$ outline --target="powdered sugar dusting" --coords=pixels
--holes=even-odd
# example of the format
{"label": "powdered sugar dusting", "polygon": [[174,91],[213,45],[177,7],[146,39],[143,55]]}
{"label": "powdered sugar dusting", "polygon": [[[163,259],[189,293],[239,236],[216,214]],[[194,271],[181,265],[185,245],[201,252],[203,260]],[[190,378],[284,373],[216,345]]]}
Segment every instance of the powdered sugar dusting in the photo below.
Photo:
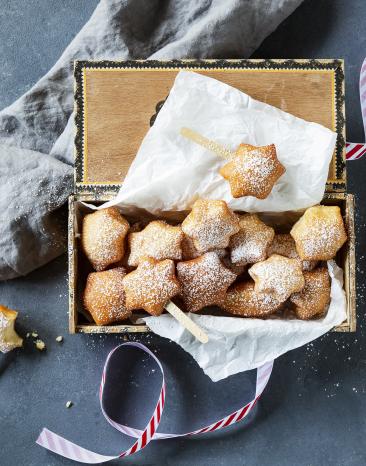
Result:
{"label": "powdered sugar dusting", "polygon": [[88,258],[96,270],[102,270],[109,265],[119,261],[124,257],[124,240],[129,228],[127,220],[119,213],[118,209],[113,208],[104,209],[85,216],[83,220],[82,241],[83,248]]}
{"label": "powdered sugar dusting", "polygon": [[195,202],[191,212],[182,223],[182,230],[188,236],[193,239],[196,249],[202,253],[210,250],[224,248],[228,247],[230,236],[239,231],[239,223],[237,217],[228,207],[225,201],[208,200],[200,199]]}
{"label": "powdered sugar dusting", "polygon": [[240,265],[244,265],[257,262],[266,259],[267,255],[267,250],[274,237],[274,230],[261,221],[256,214],[245,214],[240,217],[240,230],[237,234],[233,235],[230,239],[231,259],[234,264]]}
{"label": "powdered sugar dusting", "polygon": [[254,290],[254,282],[243,282],[232,286],[227,293],[224,305],[224,309],[231,314],[238,315],[245,317],[261,317],[277,311],[281,306],[281,301],[275,298],[273,294],[265,293],[259,293]]}
{"label": "powdered sugar dusting", "polygon": [[130,255],[128,259],[128,264],[131,266],[137,266],[139,263],[141,258],[147,256],[158,260],[171,259],[180,260],[182,257],[182,250],[181,245],[183,238],[183,232],[179,226],[172,226],[163,221],[162,220],[150,222],[146,228],[140,232],[132,233],[129,235]]}
{"label": "powdered sugar dusting", "polygon": [[293,259],[289,259],[279,255],[273,255],[265,261],[254,264],[248,271],[255,282],[255,288],[256,292],[271,293],[279,300],[283,302],[293,293],[301,290],[305,284],[304,278],[300,267],[297,261]]}
{"label": "powdered sugar dusting", "polygon": [[122,279],[126,274],[125,268],[120,267],[101,272],[97,272],[89,274],[84,295],[84,303],[85,307],[91,314],[98,325],[103,325],[125,319],[131,313],[126,309],[125,300],[125,295],[122,283]]}
{"label": "powdered sugar dusting", "polygon": [[236,278],[235,274],[223,266],[219,258],[215,252],[208,252],[199,258],[190,261],[177,263],[177,269],[178,279],[182,288],[181,294],[188,310],[194,312],[199,310],[206,306],[215,305],[221,305],[224,301],[227,288],[233,283]]}
{"label": "powdered sugar dusting", "polygon": [[272,243],[269,247],[268,252],[268,256],[275,254],[281,255],[292,259],[296,259],[299,263],[304,271],[309,271],[313,269],[317,265],[317,261],[302,261],[297,252],[295,242],[290,234],[276,234]]}
{"label": "powdered sugar dusting", "polygon": [[143,309],[147,312],[153,315],[159,315],[163,312],[166,302],[180,291],[179,284],[175,276],[175,266],[172,260],[157,261],[151,258],[143,258],[140,263],[137,269],[126,276],[123,281],[123,285],[126,293],[126,304],[128,308],[132,310],[139,309]]}

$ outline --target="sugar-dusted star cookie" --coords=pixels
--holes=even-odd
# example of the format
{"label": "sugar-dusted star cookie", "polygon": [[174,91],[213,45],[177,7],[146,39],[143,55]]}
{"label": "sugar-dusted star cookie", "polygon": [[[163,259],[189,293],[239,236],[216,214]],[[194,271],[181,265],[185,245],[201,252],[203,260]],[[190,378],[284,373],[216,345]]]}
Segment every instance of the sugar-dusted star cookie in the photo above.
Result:
{"label": "sugar-dusted star cookie", "polygon": [[337,252],[347,240],[347,236],[340,209],[338,206],[322,206],[318,205],[307,209],[303,215],[293,227],[290,233],[295,240],[297,252],[302,260],[328,260],[334,258]]}
{"label": "sugar-dusted star cookie", "polygon": [[265,260],[267,256],[267,251],[275,235],[274,229],[268,226],[259,219],[258,215],[254,214],[243,214],[239,218],[240,231],[231,237],[229,246],[231,251],[231,260],[234,264],[243,265],[254,263]]}
{"label": "sugar-dusted star cookie", "polygon": [[126,274],[125,268],[119,267],[104,271],[91,273],[87,276],[87,281],[83,299],[85,307],[90,313],[97,325],[106,325],[123,320],[130,316],[131,312],[126,308],[125,299],[125,294],[122,281]]}
{"label": "sugar-dusted star cookie", "polygon": [[254,282],[250,281],[238,283],[230,287],[226,295],[225,301],[222,308],[229,313],[245,317],[262,317],[273,313],[281,309],[283,303],[270,293],[259,293],[254,290]]}
{"label": "sugar-dusted star cookie", "polygon": [[215,252],[208,252],[198,258],[184,262],[177,263],[177,274],[181,287],[181,296],[188,311],[195,312],[206,306],[216,305],[220,305],[224,302],[227,289],[236,279],[236,275],[224,266]]}
{"label": "sugar-dusted star cookie", "polygon": [[128,266],[137,266],[142,258],[147,256],[159,260],[169,259],[180,260],[182,257],[182,250],[181,245],[183,238],[183,232],[179,226],[172,226],[161,220],[157,220],[149,223],[142,231],[131,233],[128,238],[130,253],[128,260]]}
{"label": "sugar-dusted star cookie", "polygon": [[291,294],[302,290],[305,284],[305,282],[301,267],[297,260],[274,254],[271,257],[264,261],[254,264],[248,271],[255,283],[255,291],[259,293],[270,293],[278,300],[282,302],[286,301]]}
{"label": "sugar-dusted star cookie", "polygon": [[120,213],[118,209],[114,207],[110,207],[86,215],[83,219],[81,239],[82,247],[87,257],[95,270],[100,271],[117,262],[123,259],[125,251],[125,238],[129,229],[129,223]]}
{"label": "sugar-dusted star cookie", "polygon": [[330,292],[331,286],[329,273],[326,267],[321,267],[311,271],[304,272],[305,286],[300,292],[292,294],[290,297],[290,301],[294,304],[294,308],[296,315],[299,319],[308,320],[317,316],[320,317],[324,312],[330,301]]}
{"label": "sugar-dusted star cookie", "polygon": [[220,174],[229,182],[232,196],[238,198],[245,196],[253,196],[259,199],[265,199],[270,193],[277,180],[285,173],[285,169],[282,164],[278,161],[275,145],[273,144],[266,146],[257,147],[246,144],[241,144],[228,163],[223,166],[220,170]]}
{"label": "sugar-dusted star cookie", "polygon": [[215,249],[226,248],[229,244],[230,237],[239,231],[239,222],[237,217],[231,210],[223,200],[216,200],[198,199],[194,204],[191,212],[182,223],[182,229],[184,233],[192,239],[195,247],[201,253]]}
{"label": "sugar-dusted star cookie", "polygon": [[294,240],[290,234],[276,234],[273,241],[268,249],[268,256],[271,256],[273,254],[278,254],[289,258],[298,260],[301,265],[303,271],[309,271],[315,268],[318,262],[316,261],[303,261],[298,254],[296,249],[296,245]]}
{"label": "sugar-dusted star cookie", "polygon": [[180,286],[175,274],[175,266],[173,261],[169,259],[160,261],[150,257],[144,257],[140,259],[137,269],[125,276],[123,280],[123,285],[126,296],[126,305],[127,309],[132,310],[143,309],[150,314],[156,316],[160,315],[164,310],[166,303],[174,296],[180,292]]}

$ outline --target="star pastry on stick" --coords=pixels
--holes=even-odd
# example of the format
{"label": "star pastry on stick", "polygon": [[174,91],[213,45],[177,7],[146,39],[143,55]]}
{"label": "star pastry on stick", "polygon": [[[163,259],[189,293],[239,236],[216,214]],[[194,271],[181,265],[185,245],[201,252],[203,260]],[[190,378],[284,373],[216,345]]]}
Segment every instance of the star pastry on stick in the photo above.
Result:
{"label": "star pastry on stick", "polygon": [[282,302],[276,298],[270,293],[259,293],[254,290],[254,282],[250,281],[235,284],[229,288],[222,308],[229,313],[245,317],[262,317],[273,313],[279,310],[282,306]]}
{"label": "star pastry on stick", "polygon": [[201,254],[210,250],[224,248],[228,247],[231,236],[239,231],[239,222],[237,217],[223,200],[216,200],[198,199],[194,204],[191,212],[185,219],[182,224],[182,229],[185,234],[192,239],[195,247]]}
{"label": "star pastry on stick", "polygon": [[301,267],[296,259],[291,259],[275,254],[264,261],[254,264],[248,271],[255,283],[255,291],[259,293],[268,293],[281,302],[286,301],[292,293],[298,292],[302,290],[305,284],[305,282]]}
{"label": "star pastry on stick", "polygon": [[318,205],[307,209],[303,215],[292,228],[290,234],[295,240],[297,252],[302,260],[312,260],[319,261],[332,259],[347,240],[347,236],[340,209],[338,206],[322,206]]}
{"label": "star pastry on stick", "polygon": [[129,224],[126,219],[122,216],[117,208],[112,207],[97,211],[87,215],[83,218],[83,222],[81,240],[83,249],[87,257],[95,270],[100,271],[105,269],[110,265],[122,260],[125,252],[124,241],[129,229]]}
{"label": "star pastry on stick", "polygon": [[297,317],[300,319],[307,320],[322,315],[330,301],[330,294],[331,286],[329,273],[326,267],[321,267],[312,271],[304,271],[305,285],[302,291],[291,295],[290,300],[294,305],[294,309]]}
{"label": "star pastry on stick", "polygon": [[126,298],[126,305],[127,309],[132,310],[142,309],[152,315],[157,316],[161,315],[167,302],[174,296],[180,292],[180,286],[175,274],[175,266],[173,261],[169,259],[160,261],[150,257],[144,257],[140,259],[137,269],[131,272],[124,277],[123,282]]}
{"label": "star pastry on stick", "polygon": [[278,161],[275,145],[273,144],[266,146],[257,147],[246,144],[241,144],[228,162],[220,170],[220,174],[229,182],[232,196],[236,198],[247,196],[253,196],[259,199],[263,199],[267,198],[277,180],[285,173],[285,169],[282,164]]}
{"label": "star pastry on stick", "polygon": [[0,305],[0,352],[6,353],[18,347],[22,346],[23,342],[22,338],[15,332],[14,326],[18,313],[17,311],[9,309],[6,306]]}
{"label": "star pastry on stick", "polygon": [[234,235],[230,238],[231,260],[233,264],[244,265],[254,263],[265,260],[267,256],[267,251],[275,235],[274,229],[268,226],[259,219],[258,215],[254,214],[244,214],[239,217],[239,224],[240,228],[239,232]]}
{"label": "star pastry on stick", "polygon": [[169,259],[176,260],[180,260],[182,257],[182,249],[181,245],[183,238],[183,232],[179,226],[172,226],[160,220],[150,222],[141,232],[134,232],[129,235],[128,239],[130,250],[128,261],[128,266],[137,266],[142,258],[147,256],[159,260]]}
{"label": "star pastry on stick", "polygon": [[122,267],[118,267],[104,271],[91,273],[87,276],[87,281],[83,299],[84,305],[93,318],[97,325],[106,325],[123,320],[130,316],[131,312],[126,308],[125,299],[125,294],[122,281],[127,271]]}
{"label": "star pastry on stick", "polygon": [[273,241],[268,250],[268,256],[271,256],[273,254],[278,254],[289,258],[298,260],[304,272],[305,271],[309,271],[315,268],[318,262],[316,261],[303,261],[298,254],[296,249],[296,245],[294,240],[290,234],[276,234]]}
{"label": "star pastry on stick", "polygon": [[177,263],[177,274],[179,282],[181,286],[181,296],[188,311],[195,312],[207,306],[216,305],[220,306],[224,302],[227,289],[235,280],[237,275],[224,266],[215,252],[208,252],[198,258],[184,262]]}

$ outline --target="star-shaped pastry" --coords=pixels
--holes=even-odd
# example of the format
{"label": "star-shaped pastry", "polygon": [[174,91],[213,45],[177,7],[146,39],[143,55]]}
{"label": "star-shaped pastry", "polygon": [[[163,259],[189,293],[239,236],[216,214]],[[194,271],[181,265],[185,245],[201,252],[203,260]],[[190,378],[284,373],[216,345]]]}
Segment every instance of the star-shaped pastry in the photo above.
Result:
{"label": "star-shaped pastry", "polygon": [[240,231],[230,238],[231,261],[235,264],[240,265],[244,265],[254,263],[265,260],[267,256],[267,251],[273,240],[275,234],[274,229],[268,226],[263,222],[259,218],[256,214],[243,214],[239,218]]}
{"label": "star-shaped pastry", "polygon": [[268,256],[271,256],[273,254],[278,254],[289,258],[298,260],[301,266],[304,271],[309,271],[315,268],[318,262],[316,261],[303,261],[298,254],[296,249],[296,245],[294,240],[290,234],[276,234],[273,241],[268,250]]}
{"label": "star-shaped pastry", "polygon": [[5,353],[9,352],[15,348],[22,346],[23,342],[22,338],[14,331],[14,326],[18,313],[17,311],[9,309],[6,306],[0,305],[0,352]]}
{"label": "star-shaped pastry", "polygon": [[87,215],[83,218],[83,222],[81,240],[83,249],[87,257],[95,270],[99,271],[103,270],[109,266],[122,260],[125,252],[124,241],[129,229],[129,224],[125,218],[121,215],[118,209],[114,207],[103,209]]}
{"label": "star-shaped pastry", "polygon": [[290,233],[295,240],[297,252],[302,260],[328,260],[334,258],[337,252],[347,240],[347,236],[340,209],[338,206],[315,206],[307,209],[303,215],[293,227]]}
{"label": "star-shaped pastry", "polygon": [[168,259],[160,261],[150,257],[142,257],[136,270],[126,275],[123,280],[123,285],[126,296],[126,307],[131,310],[143,309],[151,315],[158,316],[162,313],[167,302],[174,296],[180,292],[180,286],[175,274],[175,266],[173,261]]}
{"label": "star-shaped pastry", "polygon": [[181,262],[177,264],[177,274],[181,287],[181,296],[188,311],[195,312],[207,306],[216,305],[220,306],[224,302],[227,289],[236,279],[237,275],[223,266],[218,256],[215,252],[208,252],[200,257],[186,262]]}
{"label": "star-shaped pastry", "polygon": [[122,281],[126,274],[124,267],[118,267],[104,271],[91,273],[88,276],[83,301],[86,308],[93,318],[97,325],[106,325],[123,320],[130,316],[131,312],[126,308],[124,287],[123,289]]}
{"label": "star-shaped pastry", "polygon": [[289,300],[294,304],[296,316],[300,319],[308,320],[314,317],[322,315],[330,301],[330,292],[331,286],[329,273],[326,267],[321,267],[312,271],[304,272],[305,286],[301,292],[292,294]]}
{"label": "star-shaped pastry", "polygon": [[237,217],[231,210],[223,200],[216,200],[198,199],[194,204],[191,212],[182,223],[182,229],[184,233],[192,239],[195,247],[201,253],[215,249],[219,249],[228,247],[231,236],[239,231],[239,222]]}
{"label": "star-shaped pastry", "polygon": [[281,302],[286,301],[292,293],[298,292],[302,290],[305,284],[305,282],[301,267],[296,259],[291,259],[275,254],[264,261],[254,264],[248,271],[255,283],[255,291],[259,293],[267,293],[272,294],[274,298]]}
{"label": "star-shaped pastry", "polygon": [[182,259],[182,249],[181,245],[183,238],[183,232],[179,226],[172,226],[163,221],[157,220],[149,223],[142,231],[131,233],[128,238],[130,250],[128,261],[128,266],[137,266],[142,258],[147,256],[159,260],[169,259],[178,260]]}
{"label": "star-shaped pastry", "polygon": [[257,147],[246,144],[241,144],[228,163],[223,166],[220,170],[220,174],[229,181],[232,197],[237,198],[245,196],[253,196],[259,199],[265,199],[270,193],[277,180],[285,173],[285,169],[279,161],[277,157],[275,145],[273,144],[266,146]]}
{"label": "star-shaped pastry", "polygon": [[270,293],[259,293],[254,290],[254,282],[250,281],[235,284],[228,290],[225,301],[223,305],[224,310],[232,314],[247,317],[262,317],[273,313],[277,311],[282,307],[282,303]]}

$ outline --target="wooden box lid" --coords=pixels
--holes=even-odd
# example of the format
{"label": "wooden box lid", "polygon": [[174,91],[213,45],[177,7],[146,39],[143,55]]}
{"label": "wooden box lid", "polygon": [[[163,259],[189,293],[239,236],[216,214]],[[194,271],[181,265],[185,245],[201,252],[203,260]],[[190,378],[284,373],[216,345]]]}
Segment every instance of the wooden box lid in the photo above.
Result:
{"label": "wooden box lid", "polygon": [[239,89],[256,99],[273,105],[306,120],[319,123],[337,132],[337,143],[330,167],[326,192],[346,192],[345,145],[344,69],[342,60],[249,60],[190,60],[156,61],[143,60],[129,61],[76,61],[74,73],[75,79],[75,118],[76,126],[75,149],[75,193],[88,195],[96,199],[109,197],[117,192],[139,147],[142,140],[164,102],[180,69],[187,69],[207,75]]}

